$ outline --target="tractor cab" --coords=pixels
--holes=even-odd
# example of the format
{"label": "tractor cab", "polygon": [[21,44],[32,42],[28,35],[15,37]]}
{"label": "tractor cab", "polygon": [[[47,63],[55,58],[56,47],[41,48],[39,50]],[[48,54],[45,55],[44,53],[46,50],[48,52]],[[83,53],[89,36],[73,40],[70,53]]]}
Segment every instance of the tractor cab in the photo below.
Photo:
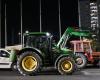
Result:
{"label": "tractor cab", "polygon": [[73,51],[74,49],[74,53],[82,52],[87,53],[88,53],[92,54],[91,43],[91,41],[87,41],[79,40],[74,40],[70,42],[72,43],[71,44]]}
{"label": "tractor cab", "polygon": [[[78,56],[80,56],[84,63],[84,66],[86,66],[87,62],[91,63],[95,65],[99,62],[100,58],[100,52],[96,52],[93,48],[92,41],[88,40],[73,40],[75,41],[71,41],[71,47],[73,50],[75,55],[76,54]],[[80,55],[81,54],[83,55]]]}
{"label": "tractor cab", "polygon": [[79,40],[74,41],[76,40],[72,41],[71,42],[72,48],[74,52],[74,54],[81,53],[83,53],[88,59],[88,61],[93,61],[92,52],[93,52],[91,46],[91,41],[87,40],[89,41]]}
{"label": "tractor cab", "polygon": [[46,49],[47,51],[47,47],[49,50],[51,47],[50,48],[51,44],[52,36],[50,33],[42,32],[40,33],[25,33],[23,37],[23,47],[32,47],[37,48],[41,50]]}

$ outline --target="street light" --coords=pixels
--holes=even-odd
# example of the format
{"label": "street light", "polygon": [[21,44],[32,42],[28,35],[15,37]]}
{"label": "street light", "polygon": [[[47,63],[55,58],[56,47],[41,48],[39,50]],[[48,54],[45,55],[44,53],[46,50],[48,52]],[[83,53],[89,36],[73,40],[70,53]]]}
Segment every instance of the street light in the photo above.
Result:
{"label": "street light", "polygon": [[81,23],[80,12],[80,5],[79,0],[78,1],[78,9],[79,21],[79,27],[81,30]]}
{"label": "street light", "polygon": [[7,24],[6,13],[6,2],[5,4],[5,48],[7,45]]}
{"label": "street light", "polygon": [[21,7],[20,12],[21,18],[21,46],[23,42],[23,38],[22,40],[23,36],[23,27],[22,26],[23,26],[22,22],[23,24],[22,19],[22,0],[21,0],[20,7]]}
{"label": "street light", "polygon": [[24,32],[28,34],[30,32],[27,30]]}
{"label": "street light", "polygon": [[41,0],[40,1],[40,32],[42,32],[42,27],[41,16]]}
{"label": "street light", "polygon": [[59,12],[59,35],[61,39],[61,21],[60,10],[60,0],[58,0],[58,4]]}

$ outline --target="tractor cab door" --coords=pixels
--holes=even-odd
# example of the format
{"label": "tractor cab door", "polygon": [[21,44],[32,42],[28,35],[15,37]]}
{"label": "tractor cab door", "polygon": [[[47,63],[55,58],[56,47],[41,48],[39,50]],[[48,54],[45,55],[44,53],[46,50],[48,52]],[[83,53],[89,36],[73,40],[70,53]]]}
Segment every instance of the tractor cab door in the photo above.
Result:
{"label": "tractor cab door", "polygon": [[50,50],[51,50],[51,42],[50,37],[44,36],[40,36],[42,37],[37,38],[36,42],[37,40],[37,48],[41,50],[43,53],[44,55],[45,53],[44,59],[45,57],[45,62],[44,60],[45,65],[49,66],[50,65],[52,64],[52,54]]}
{"label": "tractor cab door", "polygon": [[41,38],[38,38],[37,46],[38,45],[37,47],[42,51],[46,53],[48,53],[49,47],[49,39],[47,37],[43,36],[39,37]]}

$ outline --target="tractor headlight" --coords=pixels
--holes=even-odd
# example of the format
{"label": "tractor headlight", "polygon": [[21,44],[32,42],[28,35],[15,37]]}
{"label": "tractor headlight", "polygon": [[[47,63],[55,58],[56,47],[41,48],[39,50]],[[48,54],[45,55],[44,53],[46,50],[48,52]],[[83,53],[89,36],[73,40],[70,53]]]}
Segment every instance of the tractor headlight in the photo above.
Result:
{"label": "tractor headlight", "polygon": [[50,36],[50,33],[47,32],[46,35],[49,36]]}

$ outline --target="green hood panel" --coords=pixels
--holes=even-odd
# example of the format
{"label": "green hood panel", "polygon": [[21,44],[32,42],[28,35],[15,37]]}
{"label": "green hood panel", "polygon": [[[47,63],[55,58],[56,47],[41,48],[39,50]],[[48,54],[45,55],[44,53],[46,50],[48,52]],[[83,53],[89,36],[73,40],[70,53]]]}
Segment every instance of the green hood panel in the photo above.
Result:
{"label": "green hood panel", "polygon": [[52,49],[53,51],[53,52],[61,54],[66,54],[73,53],[73,51],[69,49],[65,48],[60,48],[55,45]]}
{"label": "green hood panel", "polygon": [[60,54],[63,55],[68,55],[74,59],[76,59],[76,56],[75,56],[73,51],[69,49],[63,48],[60,50]]}
{"label": "green hood panel", "polygon": [[72,53],[72,50],[65,48],[61,48],[60,52],[61,50],[61,53],[66,54]]}
{"label": "green hood panel", "polygon": [[81,30],[77,29],[79,30],[76,30],[72,27],[68,27],[66,30],[66,34],[68,34],[76,36],[82,36],[86,37],[90,35],[90,32],[89,31]]}
{"label": "green hood panel", "polygon": [[71,35],[80,36],[87,37],[91,34],[89,32],[81,31],[75,31],[77,32],[72,32]]}

